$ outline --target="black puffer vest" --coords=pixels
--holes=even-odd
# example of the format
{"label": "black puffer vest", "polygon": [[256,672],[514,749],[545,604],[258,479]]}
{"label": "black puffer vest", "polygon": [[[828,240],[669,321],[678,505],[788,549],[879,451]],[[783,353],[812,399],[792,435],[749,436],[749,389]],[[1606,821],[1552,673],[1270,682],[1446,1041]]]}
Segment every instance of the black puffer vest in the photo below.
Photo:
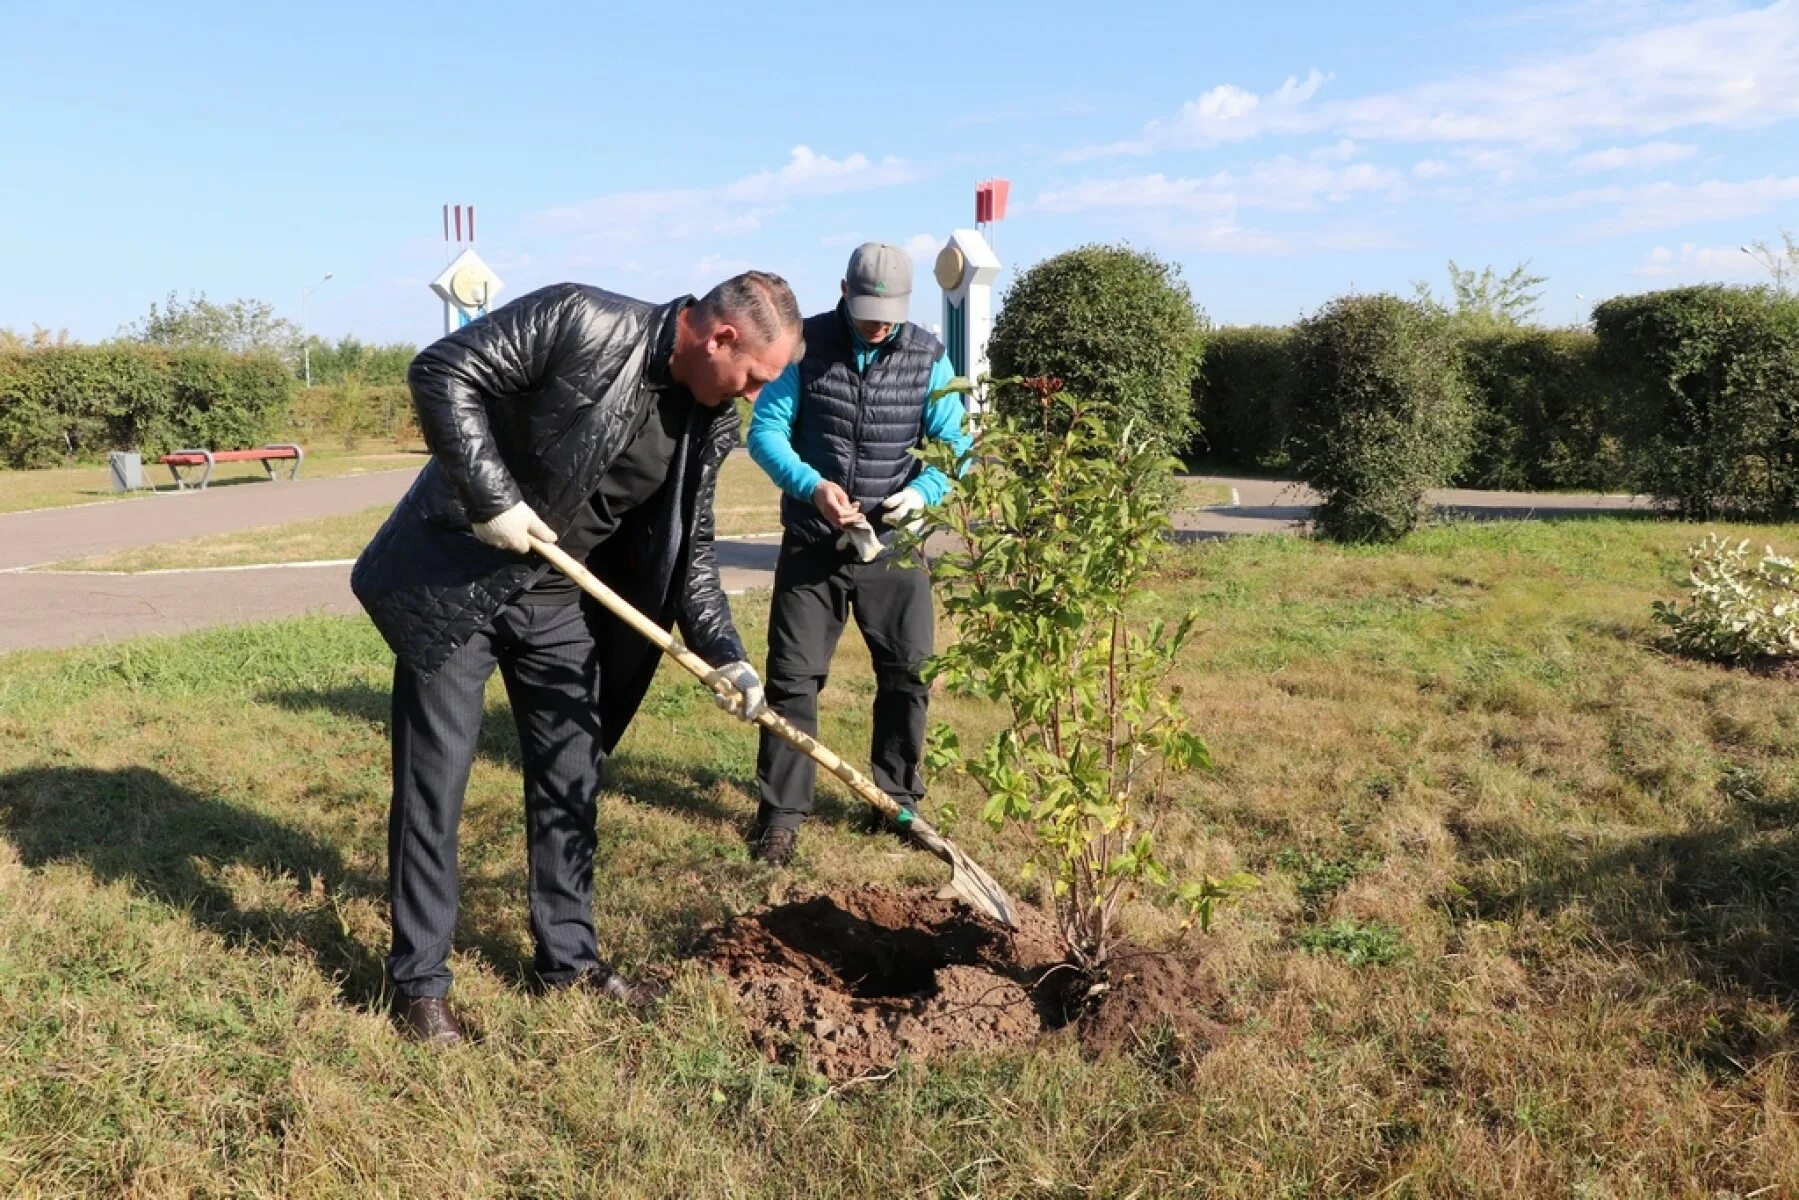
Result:
{"label": "black puffer vest", "polygon": [[[922,443],[931,370],[944,351],[937,337],[909,322],[880,350],[863,375],[855,366],[855,334],[841,305],[836,310],[811,317],[804,322],[806,353],[801,365],[792,443],[800,459],[843,488],[879,526],[880,502],[915,478],[923,468],[909,451]],[[783,495],[782,519],[789,538],[805,544],[838,534],[810,502]]]}

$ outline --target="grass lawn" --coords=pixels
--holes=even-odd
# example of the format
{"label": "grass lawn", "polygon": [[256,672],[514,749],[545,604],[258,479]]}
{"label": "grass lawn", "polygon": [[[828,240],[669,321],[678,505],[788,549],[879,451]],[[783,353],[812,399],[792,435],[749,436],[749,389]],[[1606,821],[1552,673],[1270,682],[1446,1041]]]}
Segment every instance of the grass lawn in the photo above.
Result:
{"label": "grass lawn", "polygon": [[[1638,519],[1438,528],[1386,550],[1343,550],[1288,537],[1187,545],[1176,552],[1154,605],[1200,608],[1204,635],[1179,674],[1219,767],[1181,782],[1158,848],[1182,871],[1254,870],[1264,885],[1187,950],[1229,996],[1229,1036],[1189,1064],[1148,1029],[1138,1054],[1088,1063],[1068,1038],[1022,1052],[954,1057],[846,1091],[751,1056],[716,984],[689,973],[650,1025],[588,1000],[530,994],[516,739],[497,683],[464,817],[456,996],[479,1040],[439,1055],[397,1041],[381,1014],[389,656],[363,621],[323,617],[70,652],[13,654],[0,665],[0,1194],[179,1196],[1694,1196],[1799,1194],[1793,1007],[1799,980],[1799,696],[1791,682],[1671,658],[1653,648],[1648,603],[1670,595],[1700,528]],[[596,914],[603,947],[627,967],[676,962],[703,925],[802,888],[940,883],[936,861],[856,830],[854,806],[831,784],[791,873],[750,864],[739,833],[753,809],[754,740],[669,668],[608,769]],[[873,677],[853,634],[826,694],[822,740],[860,758]],[[957,841],[1023,898],[1020,834],[961,822]],[[999,712],[941,698],[933,709],[971,739],[1002,724]],[[1132,915],[1130,933],[1153,944],[1172,933],[1175,914],[1150,905]],[[744,634],[761,659],[764,597],[737,600]],[[976,807],[964,784],[938,780],[929,803]],[[1740,531],[1792,551],[1799,526]]]}
{"label": "grass lawn", "polygon": [[1228,485],[1204,483],[1195,479],[1184,479],[1180,481],[1181,494],[1180,507],[1184,509],[1199,509],[1229,505],[1231,501],[1231,489]]}
{"label": "grass lawn", "polygon": [[[107,467],[103,465],[62,469],[0,470],[0,513],[145,497],[148,492],[130,496],[112,491]],[[422,445],[367,443],[353,451],[324,447],[306,447],[300,478],[330,478],[376,471],[421,466],[426,461]],[[256,462],[218,464],[212,483],[266,479],[264,468]],[[175,491],[167,468],[149,459],[144,462],[145,479],[159,491]],[[283,479],[292,463],[275,464]]]}

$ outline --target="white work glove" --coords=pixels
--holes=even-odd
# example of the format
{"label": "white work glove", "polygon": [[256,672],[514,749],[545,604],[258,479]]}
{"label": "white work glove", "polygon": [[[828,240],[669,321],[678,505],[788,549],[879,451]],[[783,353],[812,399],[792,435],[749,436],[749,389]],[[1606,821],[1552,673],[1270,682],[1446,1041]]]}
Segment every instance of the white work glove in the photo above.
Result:
{"label": "white work glove", "polygon": [[866,518],[860,518],[856,523],[845,526],[837,541],[838,549],[853,549],[860,561],[866,563],[874,561],[882,552],[884,548],[876,532]]}
{"label": "white work glove", "polygon": [[543,542],[554,543],[557,539],[556,535],[526,503],[521,501],[490,520],[473,523],[473,532],[480,541],[487,545],[521,554],[528,554],[531,549],[528,538],[534,537]]}
{"label": "white work glove", "polygon": [[[737,660],[714,669],[704,677],[704,683],[715,688],[714,699],[720,708],[748,722],[753,722],[767,707],[763,685],[753,667],[746,660]],[[737,694],[733,695],[716,690],[721,682],[729,685]]]}
{"label": "white work glove", "polygon": [[916,533],[921,524],[921,520],[926,504],[921,494],[911,487],[906,487],[882,500],[880,505],[885,511],[884,519],[890,528],[903,529],[911,533]]}

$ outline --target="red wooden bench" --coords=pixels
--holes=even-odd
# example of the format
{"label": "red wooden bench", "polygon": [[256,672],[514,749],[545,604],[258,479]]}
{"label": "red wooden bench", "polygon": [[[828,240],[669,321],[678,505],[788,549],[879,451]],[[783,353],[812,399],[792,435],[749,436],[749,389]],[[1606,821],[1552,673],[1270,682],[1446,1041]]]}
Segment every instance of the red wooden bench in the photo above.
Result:
{"label": "red wooden bench", "polygon": [[[272,481],[279,478],[272,462],[291,459],[293,464],[287,478],[296,479],[303,459],[303,450],[296,444],[268,444],[258,449],[215,451],[200,449],[179,449],[161,456],[159,461],[170,469],[178,490],[206,490],[216,464],[222,462],[259,461]],[[197,485],[183,477],[180,470],[205,467]]]}

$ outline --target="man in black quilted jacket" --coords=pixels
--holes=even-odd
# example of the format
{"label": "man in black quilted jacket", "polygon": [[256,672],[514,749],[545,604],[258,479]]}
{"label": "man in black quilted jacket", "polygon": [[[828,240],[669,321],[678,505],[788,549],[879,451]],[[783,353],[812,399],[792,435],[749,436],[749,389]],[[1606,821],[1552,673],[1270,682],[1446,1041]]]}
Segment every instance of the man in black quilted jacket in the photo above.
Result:
{"label": "man in black quilted jacket", "polygon": [[352,588],[397,656],[392,699],[393,784],[388,844],[393,941],[388,964],[401,1030],[438,1045],[461,1041],[462,1029],[446,1001],[458,893],[457,828],[483,713],[483,688],[497,666],[507,688],[522,748],[534,972],[545,988],[582,987],[644,1010],[657,989],[619,976],[599,955],[592,919],[596,805],[603,759],[622,735],[657,670],[659,650],[585,597],[530,548],[529,537],[557,542],[653,621],[678,623],[682,639],[737,691],[729,710],[752,722],[765,703],[721,588],[713,542],[713,501],[720,467],[741,425],[733,397],[750,399],[804,353],[799,312],[791,290],[778,276],[750,271],[704,295],[654,305],[582,285],[559,284],[526,295],[425,348],[409,369],[408,383],[432,459],[354,566]]}

